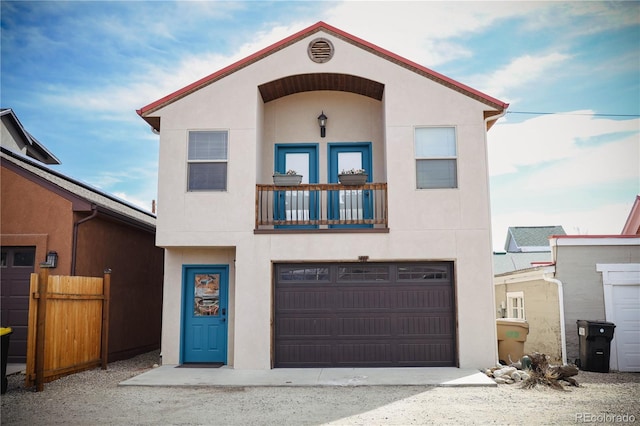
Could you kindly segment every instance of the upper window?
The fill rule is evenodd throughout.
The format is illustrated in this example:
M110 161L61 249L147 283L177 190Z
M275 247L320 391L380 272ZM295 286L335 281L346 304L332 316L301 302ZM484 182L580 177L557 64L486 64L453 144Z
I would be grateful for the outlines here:
M188 191L225 191L227 187L228 138L228 133L225 131L190 131L188 145Z
M457 188L457 156L455 127L422 127L415 129L416 176L418 189L447 188Z
M525 320L524 303L524 296L523 292L507 292L507 318L518 319Z

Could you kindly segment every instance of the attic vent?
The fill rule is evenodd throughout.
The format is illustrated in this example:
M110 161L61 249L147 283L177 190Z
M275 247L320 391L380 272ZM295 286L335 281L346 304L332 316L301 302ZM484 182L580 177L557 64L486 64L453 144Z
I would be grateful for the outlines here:
M308 49L308 54L311 60L317 63L324 63L329 61L332 57L334 52L334 48L331 42L324 38L317 38L310 42Z

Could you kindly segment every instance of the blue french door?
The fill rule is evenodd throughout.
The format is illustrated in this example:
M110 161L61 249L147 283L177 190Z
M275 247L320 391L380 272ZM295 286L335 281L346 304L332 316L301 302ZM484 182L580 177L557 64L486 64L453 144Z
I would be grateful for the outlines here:
M227 321L228 299L228 265L184 265L183 269L182 346L182 363L227 363L227 339L228 325Z
M302 175L302 184L318 183L318 144L275 144L275 172L285 173L289 170L293 170ZM274 220L287 220L292 223L318 219L318 196L317 191L304 191L274 191ZM297 225L293 224L277 226L281 227L314 228L318 226L305 224Z
M367 182L372 182L371 142L364 143L333 143L328 145L329 175L329 183L339 183L338 175L343 171L354 169L363 169L368 173ZM336 220L348 220L371 219L373 210L371 190L344 189L339 191L332 191L329 198L329 219ZM332 225L332 227L371 227L372 225L364 224L362 225Z

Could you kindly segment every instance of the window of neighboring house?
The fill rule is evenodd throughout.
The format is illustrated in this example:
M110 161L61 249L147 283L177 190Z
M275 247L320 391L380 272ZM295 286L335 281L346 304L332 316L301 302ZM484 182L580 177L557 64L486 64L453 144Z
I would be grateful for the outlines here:
M422 189L445 188L457 188L457 160L456 135L454 127L420 127L415 129L415 147L417 188Z
M188 191L225 191L227 187L228 140L228 131L190 131L188 139Z
M520 319L525 320L524 303L524 296L523 292L507 292L507 318Z

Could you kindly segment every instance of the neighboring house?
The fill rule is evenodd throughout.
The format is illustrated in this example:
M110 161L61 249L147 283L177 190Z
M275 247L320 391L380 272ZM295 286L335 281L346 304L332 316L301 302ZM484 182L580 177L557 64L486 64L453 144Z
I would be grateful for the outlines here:
M640 236L630 235L610 236L560 236L552 238L550 242L554 253L555 271L555 278L561 282L564 292L564 312L566 335L567 358L572 361L579 358L579 341L576 320L605 321L613 322L616 326L611 347L610 367L614 370L640 372Z
M493 258L494 266L494 275L499 275L504 273L511 272L548 264L552 261L551 247L549 245L548 238L553 235L567 235L561 226L520 226L518 227L509 227L508 229L504 252L494 252Z
M32 158L44 164L55 165L61 163L47 148L31 135L22 125L12 109L4 108L0 108L0 118L2 122L0 137L1 143L3 147L17 153L22 153L24 156Z
M240 369L327 366L444 366L477 367L493 365L497 358L492 278L486 132L509 105L329 25L320 22L140 109L138 113L160 134L157 244L165 249L165 272L162 350L164 364L219 362ZM339 171L355 168L367 171L367 185L349 187L338 184ZM301 187L275 187L271 175L291 169L303 175Z
M505 317L524 319L529 323L529 334L525 343L525 352L540 351L550 356L554 362L576 362L579 358L579 339L577 325L578 320L613 322L616 326L611 348L610 369L624 371L640 371L640 273L640 237L633 235L588 236L555 235L550 238L551 257L550 262L498 274L494 278L497 312L497 318Z
M622 235L640 235L640 195L635 197L636 198L622 231Z
M494 277L495 290L496 318L506 318L526 321L529 327L529 331L524 346L525 353L537 352L546 353L554 363L562 360L562 348L560 319L559 296L557 283L549 279L553 277L554 266L549 264L545 265L534 266L499 274Z
M552 235L566 235L562 226L521 226L517 227L509 227L505 244L505 250L510 253L550 252L551 252L549 244L548 237Z
M523 320L529 324L529 331L525 345L525 352L537 351L549 355L554 362L562 359L558 297L557 286L554 282L545 280L546 274L552 274L553 265L552 253L548 238L553 235L567 235L561 226L520 226L518 227L509 227L505 244L505 252L494 252L494 273L496 318L503 318Z
M103 192L54 171L40 163L26 157L24 149L12 149L23 144L19 139L35 141L21 126L16 127L17 120L6 123L3 116L2 124L1 171L1 277L0 286L2 327L13 327L8 363L25 363L29 298L29 275L34 272L38 273L49 252L56 252L58 257L57 266L49 273L56 275L102 276L106 267L112 269L109 326L109 361L114 361L158 348L160 343L162 295L163 251L155 246L155 216ZM38 143L37 155L51 159L55 158ZM28 145L26 154L31 153Z

